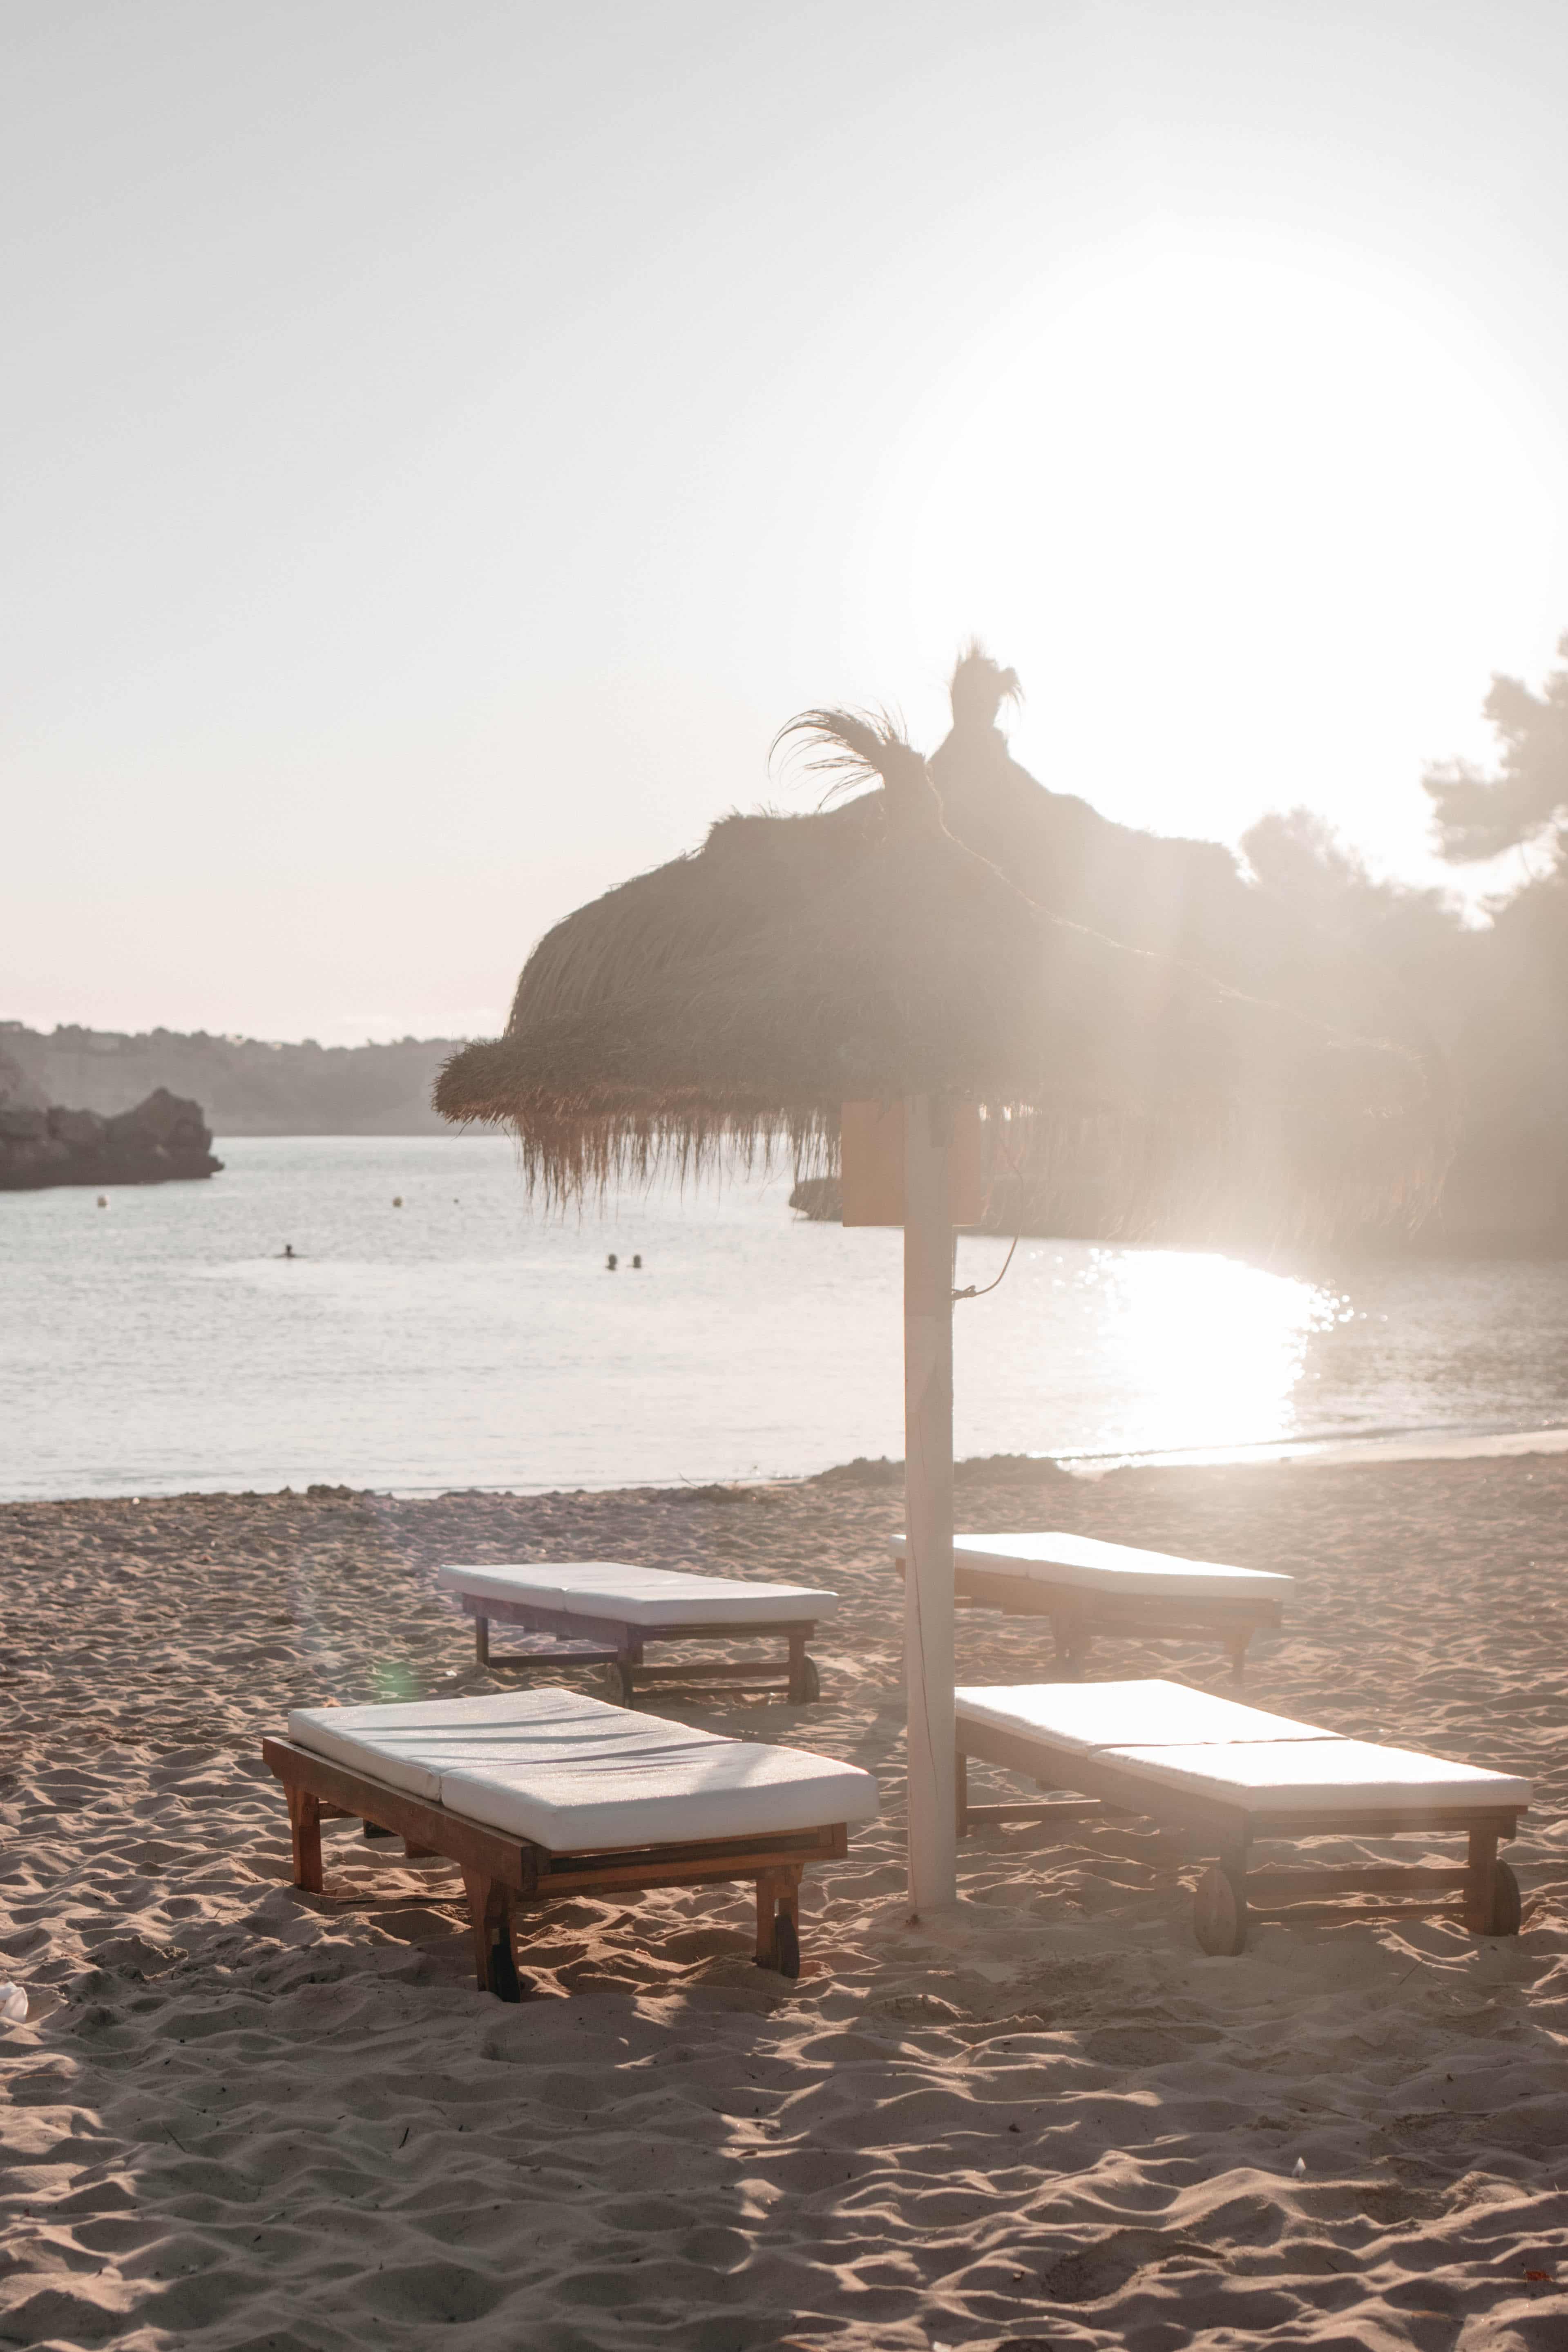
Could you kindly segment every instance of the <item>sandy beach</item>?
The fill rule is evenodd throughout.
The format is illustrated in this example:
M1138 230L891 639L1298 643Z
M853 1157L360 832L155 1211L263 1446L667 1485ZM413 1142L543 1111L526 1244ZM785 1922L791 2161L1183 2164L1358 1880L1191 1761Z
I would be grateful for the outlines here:
M1027 1826L968 1841L956 1916L911 1928L903 1908L899 1598L885 1544L902 1516L898 1486L849 1480L765 1488L399 1501L350 1493L18 1505L0 1508L5 1613L0 1970L29 1989L31 2017L5 2039L3 2344L306 2352L452 2342L496 2352L735 2352L773 2345L893 2352L1025 2343L1101 2347L1555 2347L1568 2342L1568 1460L1121 1471L1093 1484L1003 1464L961 1473L961 1526L1059 1526L1292 1573L1300 1582L1285 1634L1256 1643L1246 1695L1332 1727L1530 1773L1538 1802L1512 1854L1526 1896L1519 1940L1479 1943L1443 1922L1258 1929L1244 1959L1205 1959L1189 1932L1192 1865L1125 1824L1046 1847ZM602 1556L833 1585L845 1607L820 1641L823 1704L670 1709L713 1727L823 1748L878 1772L884 1817L805 1888L800 1982L761 1976L749 1960L749 1889L553 1909L520 1938L535 1997L512 2009L476 1995L457 1874L329 1829L324 1899L292 1890L284 1805L258 1749L291 1704L484 1690L467 1626L434 1587L442 1560ZM1044 1628L961 1612L961 1679L1037 1680L1050 1672ZM1163 1673L1225 1690L1226 1663L1206 1644L1104 1644L1093 1674Z

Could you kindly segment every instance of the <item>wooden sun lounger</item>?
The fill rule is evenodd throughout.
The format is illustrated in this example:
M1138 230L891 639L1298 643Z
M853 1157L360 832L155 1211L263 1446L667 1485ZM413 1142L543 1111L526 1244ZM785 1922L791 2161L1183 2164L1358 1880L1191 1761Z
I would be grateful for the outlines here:
M637 1689L664 1685L727 1682L755 1689L782 1689L791 1705L811 1704L821 1696L818 1669L806 1650L819 1622L836 1613L837 1595L818 1589L730 1580L610 1561L494 1566L458 1564L440 1568L437 1580L475 1621L477 1659L492 1669L605 1664L625 1706L634 1706ZM786 1645L785 1660L745 1659L647 1666L643 1653L651 1643L734 1641L738 1636L779 1637ZM518 1629L525 1635L505 1657L493 1654L489 1643L491 1622Z
M1355 1916L1446 1916L1460 1918L1472 1935L1510 1936L1520 1930L1520 1885L1497 1847L1514 1836L1531 1793L1528 1780L1390 1747L1352 1740L1163 1679L961 1689L956 1693L958 1832L1011 1819L1064 1826L1121 1811L1176 1825L1215 1858L1196 1889L1194 1923L1199 1945L1211 1955L1241 1953L1252 1917L1295 1923L1331 1916L1344 1895L1371 1895L1387 1899ZM1247 1868L1249 1842L1341 1835L1382 1839L1405 1832L1466 1834L1465 1864ZM965 1765L971 1757L1026 1776L1046 1790L1078 1791L1077 1799L970 1805Z
M741 1879L756 1885L756 1961L792 1978L799 1973L798 1894L805 1865L847 1853L848 1823L876 1818L876 1780L860 1769L794 1749L731 1740L554 1688L451 1701L295 1710L286 1737L263 1739L263 1759L284 1785L292 1835L294 1885L322 1893L321 1822L358 1817L371 1832L400 1835L410 1858L446 1856L461 1869L472 1922L478 1985L505 2000L521 1999L513 1929L518 1908L564 1897Z
M1049 1617L1056 1654L1075 1675L1080 1672L1096 1633L1153 1638L1208 1631L1220 1634L1239 1680L1251 1636L1259 1630L1277 1629L1294 1580L1289 1575L1197 1561L1078 1535L1048 1531L958 1535L953 1539L956 1597L962 1604L995 1609L1010 1615ZM902 1571L906 1538L893 1538L892 1555Z

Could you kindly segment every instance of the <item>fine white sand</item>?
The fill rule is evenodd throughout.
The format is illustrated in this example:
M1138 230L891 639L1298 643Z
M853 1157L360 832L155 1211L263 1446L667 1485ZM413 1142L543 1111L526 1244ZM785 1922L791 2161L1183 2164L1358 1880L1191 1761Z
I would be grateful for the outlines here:
M899 1613L884 1541L901 1516L897 1488L859 1485L396 1503L342 1494L15 1506L0 1511L5 1699L0 1971L27 1984L33 2014L0 2043L5 2089L0 2344L272 2352L458 2344L496 2352L723 2352L774 2345L885 2352L1026 2342L1158 2351L1269 2344L1498 2352L1568 2345L1568 1461L1542 1458L1384 1466L1136 1471L1086 1483L993 1465L962 1484L963 1524L1059 1526L1296 1574L1288 1633L1256 1645L1245 1695L1331 1727L1532 1774L1539 1804L1513 1853L1527 1895L1521 1938L1481 1943L1440 1922L1259 1929L1242 1960L1204 1958L1187 1924L1194 1862L1125 1823L1057 1847L1017 1827L965 1844L958 1914L912 1929L902 1906ZM521 1939L537 1997L510 2010L475 1992L457 1875L331 1826L323 1898L292 1890L283 1801L258 1751L290 1704L481 1689L467 1628L433 1585L442 1559L605 1556L834 1584L847 1604L820 1644L826 1699L809 1711L725 1701L689 1719L823 1748L878 1771L885 1819L806 1887L804 1977L792 1988L749 1963L749 1889L578 1905L543 1914ZM1050 1671L1044 1627L961 1615L962 1680L1033 1680ZM1093 1673L1164 1673L1227 1689L1222 1661L1205 1644L1104 1644Z

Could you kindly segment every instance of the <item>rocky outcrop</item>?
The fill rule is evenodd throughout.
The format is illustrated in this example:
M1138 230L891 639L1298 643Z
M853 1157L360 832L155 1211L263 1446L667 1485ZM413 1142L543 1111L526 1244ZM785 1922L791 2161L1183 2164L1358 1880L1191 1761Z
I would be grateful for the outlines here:
M133 1108L114 1117L48 1105L9 1056L0 1055L0 1190L37 1189L62 1185L137 1184L210 1177L223 1165L211 1152L212 1137L199 1105L159 1088Z
M812 1222L838 1223L842 1216L842 1185L837 1175L801 1179L795 1186L789 1199L789 1207Z

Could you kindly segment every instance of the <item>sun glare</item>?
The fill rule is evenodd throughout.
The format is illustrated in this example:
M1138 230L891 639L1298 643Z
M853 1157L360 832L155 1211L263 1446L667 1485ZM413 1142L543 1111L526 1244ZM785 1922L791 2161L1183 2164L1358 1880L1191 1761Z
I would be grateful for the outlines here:
M1468 716L1476 646L1497 641L1496 583L1530 583L1550 558L1535 404L1474 321L1442 310L1407 280L1381 284L1352 257L1250 245L1184 246L1166 237L1036 288L993 333L941 373L868 504L865 591L941 664L963 632L978 626L1047 702L1018 722L1024 748L1055 735L1087 788L1108 787L1119 814L1169 829L1234 831L1290 792L1321 798L1347 761L1402 740L1403 697L1420 688L1422 708ZM1461 705L1450 673L1464 660ZM1173 783L1191 805L1172 809Z

